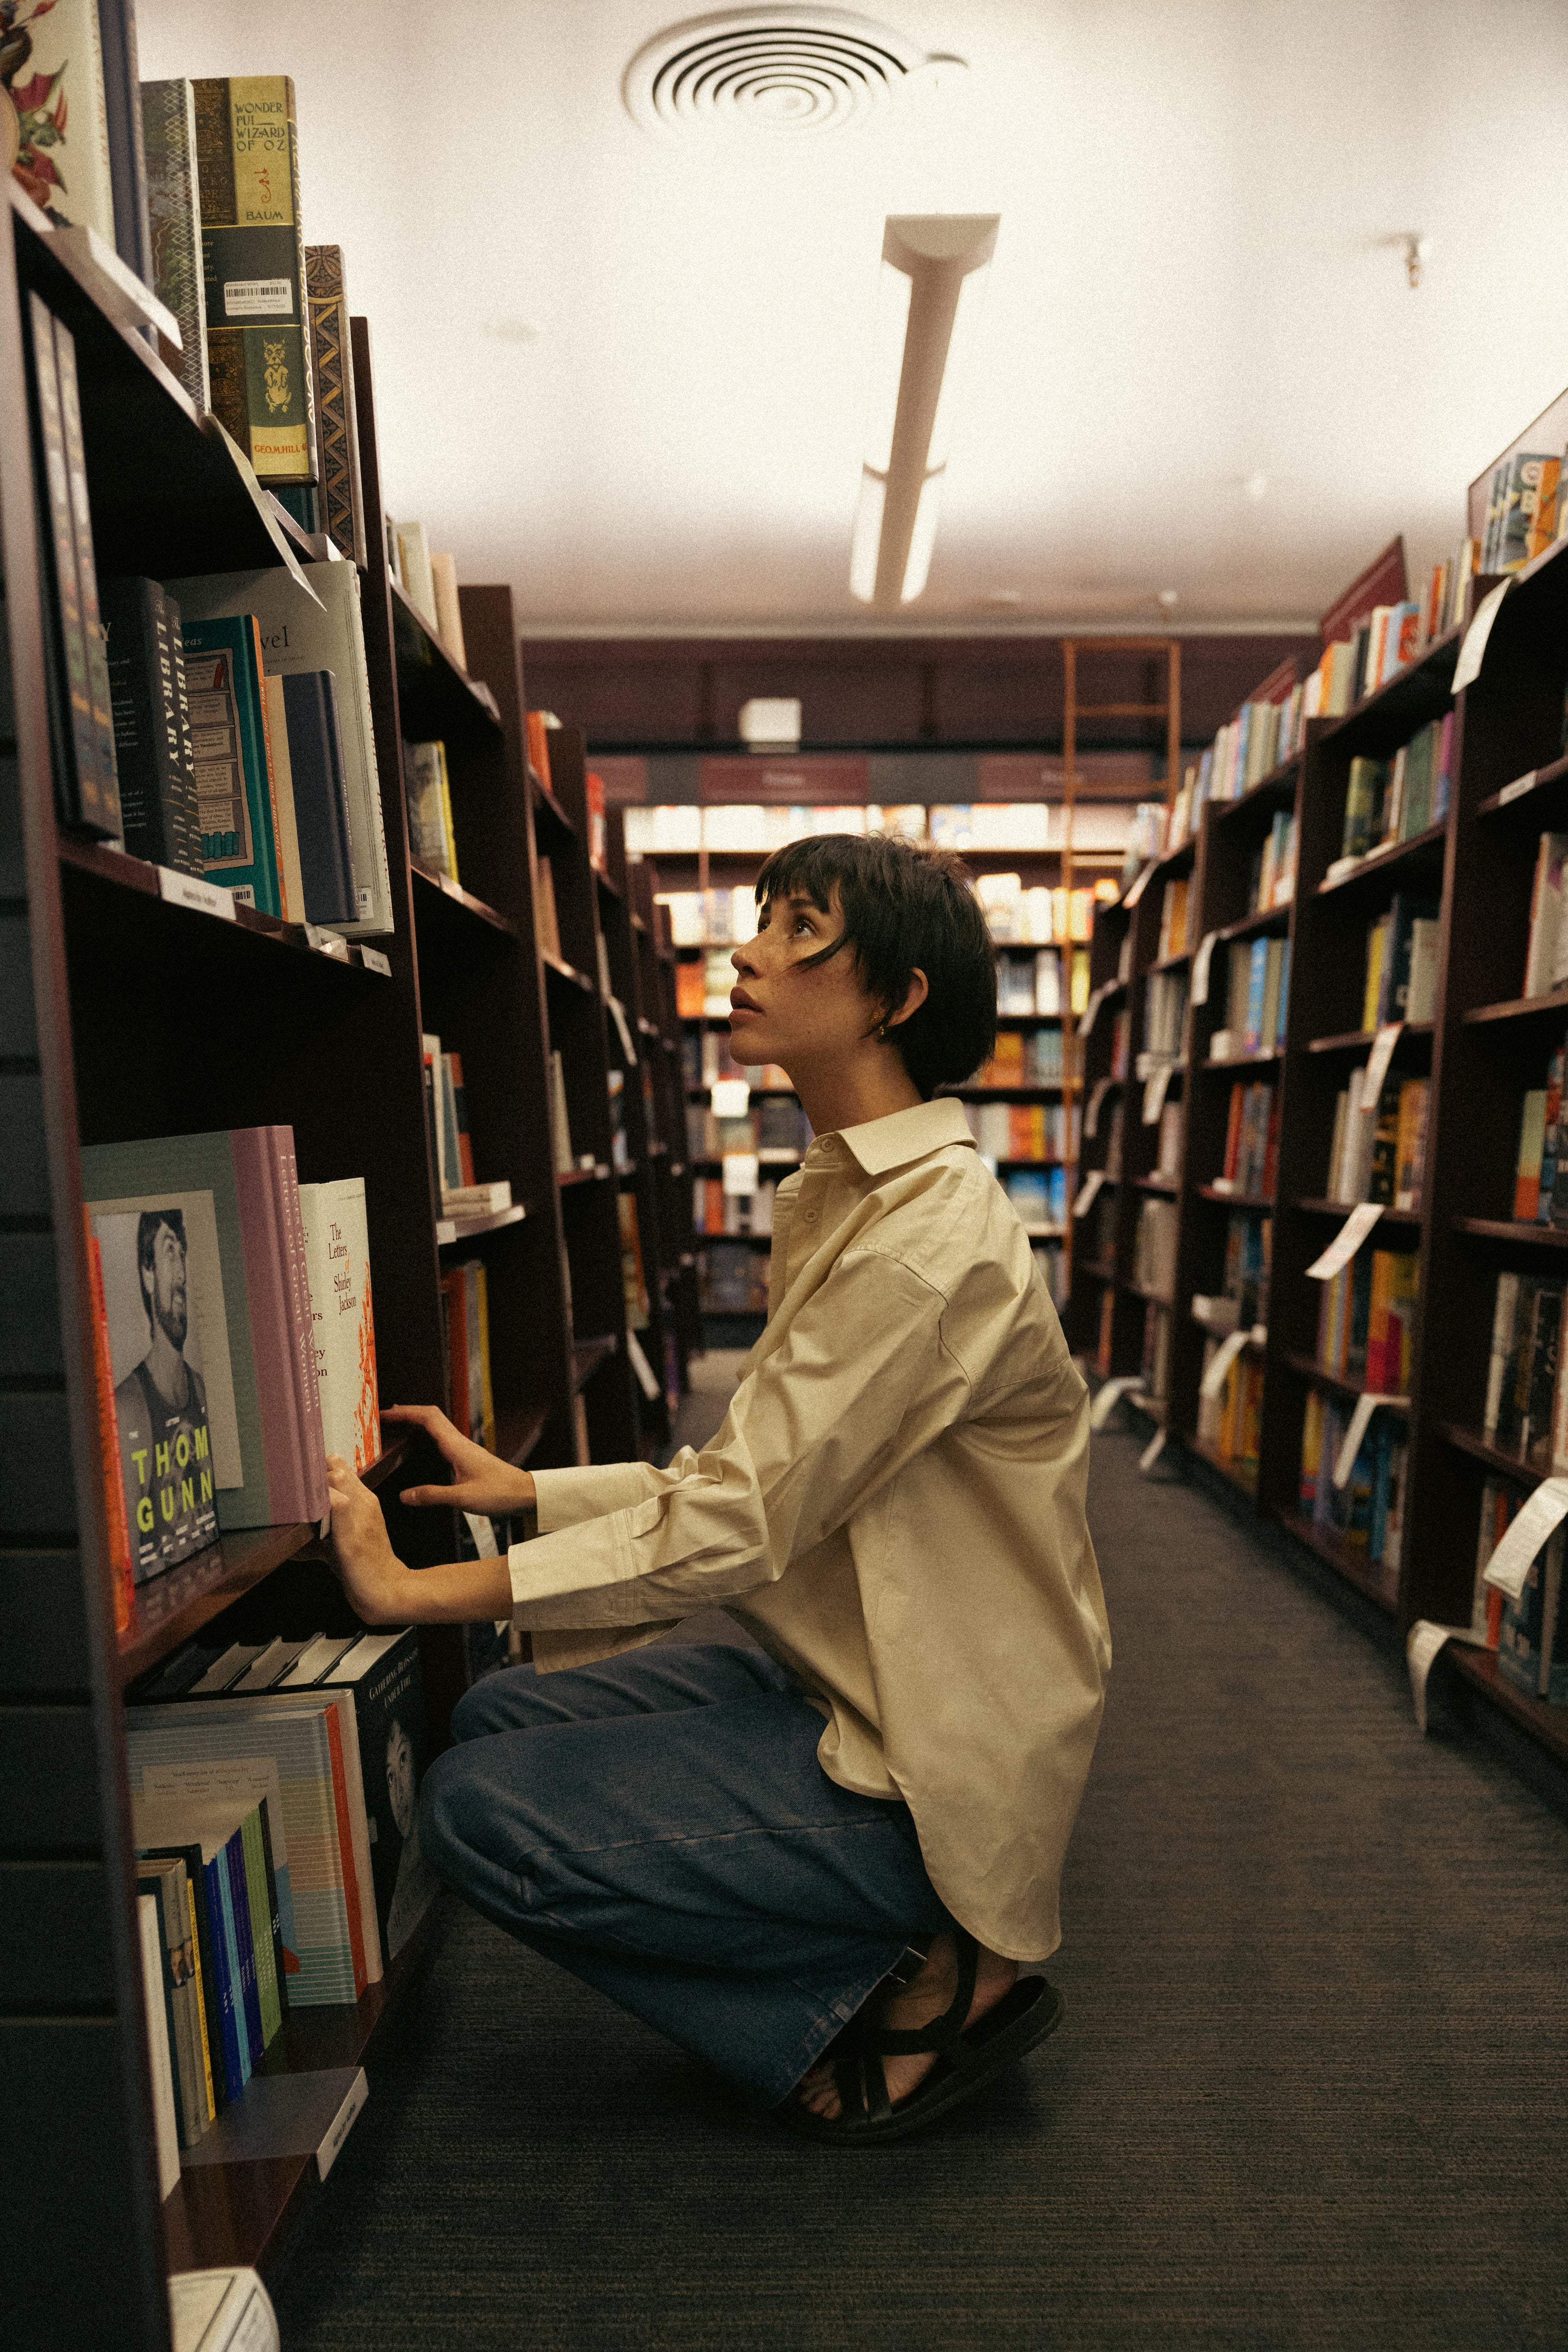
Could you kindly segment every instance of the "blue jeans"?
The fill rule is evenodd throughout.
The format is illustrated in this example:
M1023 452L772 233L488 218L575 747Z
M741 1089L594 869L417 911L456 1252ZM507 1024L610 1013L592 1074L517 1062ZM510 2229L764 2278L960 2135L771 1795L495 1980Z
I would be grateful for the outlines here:
M540 1676L527 1665L489 1676L466 1694L452 1716L455 1744L426 1770L421 1801L422 1848L439 1875L480 1912L769 2104L783 2100L909 1947L952 1923L927 1877L908 1807L840 1789L816 1759L825 1718L778 1665L756 1650L660 1643L585 1668Z

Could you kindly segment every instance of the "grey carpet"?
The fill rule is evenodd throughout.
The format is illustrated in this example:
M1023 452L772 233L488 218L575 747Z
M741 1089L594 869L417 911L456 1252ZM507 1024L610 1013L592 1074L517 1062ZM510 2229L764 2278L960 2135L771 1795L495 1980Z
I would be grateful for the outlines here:
M1399 1660L1370 1644L1310 1581L1194 1486L1136 1472L1137 1439L1097 1438L1091 1506L1118 1651L1106 1725L1063 1890L1066 1943L1049 1970L1068 1993L1068 2021L1052 2042L927 2141L859 2158L795 2144L748 2115L679 2053L456 1906L336 2173L273 2281L289 2352L1010 2352L1354 2347L1354 2352L1559 2352L1568 2338L1568 1829L1482 1747L1415 1735Z

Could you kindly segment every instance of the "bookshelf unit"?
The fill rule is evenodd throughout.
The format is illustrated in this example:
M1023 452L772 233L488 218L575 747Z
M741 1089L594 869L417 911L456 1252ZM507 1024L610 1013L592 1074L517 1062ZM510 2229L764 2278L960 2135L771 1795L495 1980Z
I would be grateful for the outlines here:
M1456 695L1451 687L1467 625L1495 581L1472 581L1464 620L1341 719L1309 720L1300 751L1235 802L1207 804L1192 854L1197 899L1188 940L1215 935L1208 1001L1191 1014L1178 1212L1177 1271L1165 1426L1403 1632L1417 1619L1468 1623L1483 1481L1493 1475L1527 1495L1544 1476L1486 1438L1483 1419L1496 1277L1504 1271L1563 1277L1568 1233L1510 1217L1522 1094L1544 1084L1547 1058L1568 1033L1568 992L1521 999L1537 843L1542 830L1568 829L1568 760L1561 751L1568 669L1568 542L1560 541L1511 578L1477 677ZM1419 1255L1419 1297L1408 1398L1391 1406L1409 1430L1405 1511L1397 1573L1383 1575L1363 1549L1304 1517L1300 1499L1304 1416L1313 1391L1352 1405L1363 1384L1324 1369L1316 1353L1321 1286L1306 1271L1351 1213L1327 1197L1335 1097L1374 1042L1361 1027L1367 928L1400 889L1437 908L1437 980L1433 1020L1402 1024L1390 1067L1430 1081L1420 1209L1384 1209L1366 1244ZM1274 1225L1257 1463L1219 1462L1197 1436L1204 1331L1191 1318L1192 1297L1219 1291L1227 1216L1242 1209ZM1344 870L1339 864L1351 760L1384 757L1453 710L1450 803L1444 821ZM1067 1328L1101 1374L1139 1372L1141 1331L1130 1303L1131 1237L1141 1165L1134 1147L1103 1227L1103 1191L1079 1228ZM1209 1048L1226 1016L1222 946L1277 935L1291 945L1282 1053L1215 1061ZM1278 1175L1272 1192L1245 1197L1219 1187L1231 1084L1267 1076L1279 1087ZM1521 1694L1499 1675L1495 1654L1454 1643L1446 1652L1458 1689L1568 1763L1568 1710ZM1151 872L1138 902L1104 910L1097 926L1093 984L1114 978L1121 940L1132 942L1127 973L1133 1016L1167 859ZM1246 895L1251 859L1280 808L1297 818L1296 887L1288 905L1249 914ZM1086 1045L1086 1098L1110 1073L1110 1040L1093 1032ZM1082 1175L1105 1165L1105 1140L1085 1139Z
M0 1240L7 1279L0 1390L0 1762L9 1800L5 1900L31 1924L0 1958L9 2215L31 2265L17 2267L7 2315L20 2340L96 2346L111 2308L117 2345L165 2352L169 2270L270 2260L319 2186L311 2158L187 2167L166 2201L157 2196L122 1720L126 1687L204 1627L227 1637L354 1628L310 1524L234 1533L137 1591L131 1622L117 1630L110 1580L82 1223L82 1144L288 1121L303 1179L365 1176L379 1380L384 1401L450 1401L439 1277L468 1255L486 1265L499 1451L519 1464L595 1459L620 1458L664 1442L670 1399L633 1393L616 1202L618 1182L636 1188L661 1383L679 1380L693 1336L677 1202L668 1194L672 1068L679 1067L670 957L643 879L616 880L618 826L610 824L607 876L591 869L580 740L563 730L550 792L528 770L518 640L508 589L462 590L468 675L387 573L369 329L355 320L352 339L369 560L360 583L374 735L391 877L394 933L362 947L239 908L232 922L163 898L156 870L58 825L50 773L48 613L42 579L18 298L37 290L75 339L98 567L163 577L278 564L277 530L304 557L326 553L243 479L143 340L112 324L13 183L0 269L0 479L5 631L0 642ZM420 1035L433 1030L463 1054L478 1172L511 1181L512 1210L444 1221L427 1128ZM356 2005L295 2011L261 2062L265 2074L370 2063L419 1960L426 1927ZM439 737L447 745L462 888L411 864L401 745ZM441 1474L427 1449L392 1431L373 1470L399 1552L416 1566L456 1555L456 1514L403 1511L397 1488ZM428 1755L444 1745L448 1711L482 1654L464 1632L433 1627L421 1635ZM626 1081L631 1166L612 1170L602 940L636 1049ZM568 1185L554 1178L548 1076L551 1045L563 1053L574 1141L593 1161ZM543 957L533 918L538 861L551 860L569 967Z

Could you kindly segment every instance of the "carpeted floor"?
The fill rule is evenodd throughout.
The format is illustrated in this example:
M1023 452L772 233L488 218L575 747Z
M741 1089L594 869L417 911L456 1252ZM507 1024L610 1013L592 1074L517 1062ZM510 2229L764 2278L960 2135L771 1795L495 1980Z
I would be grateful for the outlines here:
M1104 1731L1064 1889L1065 1945L1049 1970L1068 1994L1067 2024L1026 2066L927 2141L858 2159L799 2145L745 2114L676 2051L456 1906L328 2190L272 2281L289 2352L1527 2352L1568 2343L1568 1829L1482 1747L1415 1735L1400 1662L1371 1645L1310 1581L1216 1503L1169 1474L1138 1475L1139 1438L1097 1438L1091 1507L1118 1651Z

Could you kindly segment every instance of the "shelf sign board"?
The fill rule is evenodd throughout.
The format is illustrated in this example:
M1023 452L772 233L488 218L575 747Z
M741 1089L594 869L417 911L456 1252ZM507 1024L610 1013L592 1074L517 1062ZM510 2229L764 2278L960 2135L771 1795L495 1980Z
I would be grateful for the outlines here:
M1394 1049L1403 1028L1403 1022L1393 1022L1379 1028L1362 1080L1359 1108L1363 1114L1375 1112Z
M1334 1240L1305 1271L1309 1279L1329 1281L1348 1264L1382 1216L1384 1204L1364 1202L1355 1207Z
M749 1197L757 1192L759 1179L759 1161L756 1153L727 1153L721 1160L722 1192L726 1196Z
M1074 1219L1081 1219L1087 1214L1105 1181L1105 1171L1094 1171L1087 1176L1075 1199L1073 1212Z
M347 963L350 960L349 944L340 932L308 923L303 927L311 950L331 959Z
M1506 805L1528 793L1535 785L1539 772L1537 769L1532 769L1511 782L1499 793L1497 798L1499 807Z
M1502 602L1514 582L1510 574L1491 590L1476 611L1462 644L1452 680L1451 692L1456 695L1475 681L1480 672L1490 635Z
M209 913L222 919L233 921L237 913L232 891L205 878L158 866L160 896L166 901Z
M390 961L383 952L370 946L362 944L359 950L362 963L368 969L388 977L392 977L392 968Z
M1451 1640L1485 1647L1484 1637L1468 1626L1446 1625L1424 1619L1413 1622L1406 1638L1406 1658L1417 1728L1425 1735L1427 1727L1426 1691L1431 1668L1444 1646Z
M1221 1396L1232 1366L1252 1341L1249 1328L1233 1331L1219 1346L1202 1377L1199 1391L1206 1401L1214 1402Z
M1332 1481L1335 1487L1342 1490L1348 1485L1363 1439L1373 1412L1381 1406L1391 1406L1408 1410L1408 1398L1364 1391L1358 1400L1333 1467Z
M1514 1601L1521 1598L1531 1565L1542 1547L1568 1514L1568 1477L1553 1476L1544 1480L1520 1510L1492 1554L1484 1572L1483 1581Z
M1212 957L1218 935L1216 931L1210 930L1201 940L1194 963L1190 995L1193 1005L1202 1005L1207 1003Z
M710 1087L710 1108L714 1118L721 1119L742 1118L749 1115L750 1089L748 1082L742 1078L713 1081Z

